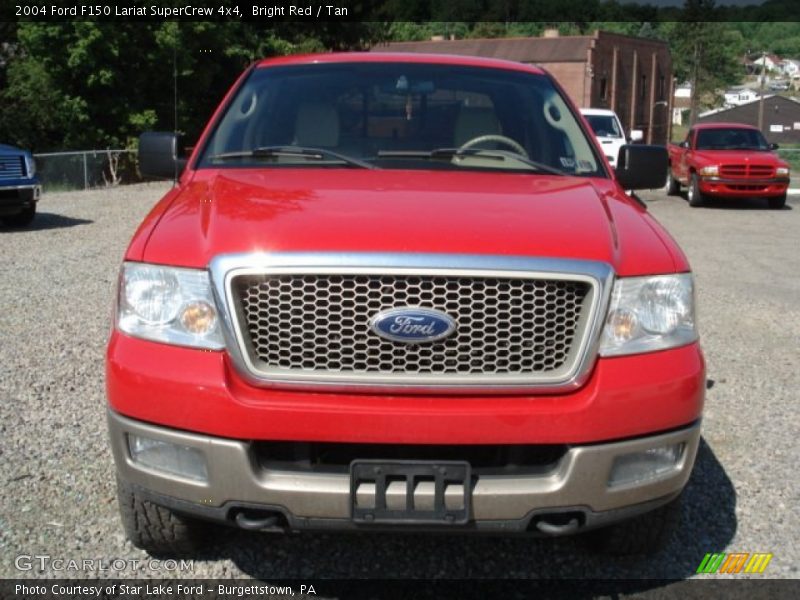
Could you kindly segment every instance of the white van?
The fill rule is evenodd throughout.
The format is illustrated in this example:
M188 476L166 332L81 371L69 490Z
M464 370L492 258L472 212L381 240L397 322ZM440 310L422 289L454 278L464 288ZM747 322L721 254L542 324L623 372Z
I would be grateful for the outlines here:
M618 117L614 111L606 109L581 108L580 111L587 120L599 142L611 166L616 167L619 150L625 143L641 141L643 135L641 130L632 130L630 139L626 139L623 127Z

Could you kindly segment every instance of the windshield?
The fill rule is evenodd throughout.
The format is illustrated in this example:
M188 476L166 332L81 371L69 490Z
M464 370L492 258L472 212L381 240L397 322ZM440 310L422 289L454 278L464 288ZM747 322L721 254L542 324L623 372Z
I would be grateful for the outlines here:
M697 135L696 146L696 150L737 150L741 149L754 150L769 150L768 143L760 131L754 129L740 128L715 128L699 130Z
M589 123L597 137L601 137L622 138L623 136L618 124L617 120L614 116L608 115L583 115Z
M531 73L448 65L393 63L333 63L255 69L227 107L204 148L198 166L219 168L252 167L305 167L415 169L471 169L537 172L594 176L602 174L600 163L573 113L547 77Z

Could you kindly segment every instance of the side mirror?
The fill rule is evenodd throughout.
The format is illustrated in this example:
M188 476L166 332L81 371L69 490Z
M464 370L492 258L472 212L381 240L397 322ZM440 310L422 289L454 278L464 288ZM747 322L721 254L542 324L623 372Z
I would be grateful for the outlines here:
M142 175L147 177L171 179L178 177L186 165L186 159L178 157L178 138L173 132L146 132L140 135L138 152L139 168Z
M689 147L689 142L685 140L681 142L680 142L679 146L684 149L688 149Z
M779 145L776 143L770 143L769 145L769 149L771 150L775 150L779 149Z
M625 190L654 189L663 187L666 178L668 165L668 153L666 147L653 145L625 145L620 148L616 170L616 179Z
M630 138L631 142L641 142L643 139L643 130L634 129L630 131Z

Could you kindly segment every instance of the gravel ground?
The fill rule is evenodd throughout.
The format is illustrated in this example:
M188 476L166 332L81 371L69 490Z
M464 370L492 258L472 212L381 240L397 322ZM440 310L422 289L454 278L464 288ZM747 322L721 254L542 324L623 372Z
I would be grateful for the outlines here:
M691 210L683 199L643 193L654 215L670 229L690 257L697 276L701 331L708 360L708 392L703 445L684 505L684 523L661 556L640 560L592 556L574 539L546 540L485 537L452 538L416 535L303 535L279 537L225 531L194 563L193 577L323 578L380 576L393 578L544 577L690 578L706 551L771 552L775 555L764 577L798 577L798 478L796 473L798 420L796 392L799 388L800 296L800 203L792 199L785 211L768 211L758 202ZM20 573L13 563L19 554L84 559L139 559L139 569L93 573L102 576L172 577L180 573L149 567L147 556L124 540L117 514L113 468L104 419L103 350L109 326L111 299L120 258L136 225L167 187L161 183L108 190L44 195L35 225L25 230L0 229L0 539L0 578L40 575L36 570ZM47 570L44 576L92 576Z

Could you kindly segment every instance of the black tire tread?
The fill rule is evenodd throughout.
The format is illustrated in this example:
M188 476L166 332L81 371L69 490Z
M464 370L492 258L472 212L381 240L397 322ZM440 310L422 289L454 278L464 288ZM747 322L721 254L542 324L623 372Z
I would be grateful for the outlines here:
M705 201L704 195L700 192L697 177L695 174L692 174L689 182L689 186L692 187L692 193L689 205L693 207L698 207L703 205Z
M13 227L23 227L29 225L35 217L36 211L36 206L34 205L25 209L20 213L13 215L2 217L2 221L7 225Z
M777 210L784 208L787 197L785 193L781 196L773 197L768 198L768 205L770 209Z
M118 479L118 499L121 518L128 539L136 546L151 554L182 555L194 554L201 546L206 529L205 523L181 516L169 509L155 504L142 498L131 485Z
M666 186L666 195L670 196L674 196L680 194L680 183L672 176L671 171L671 166L669 166L670 171L668 174L668 178Z

